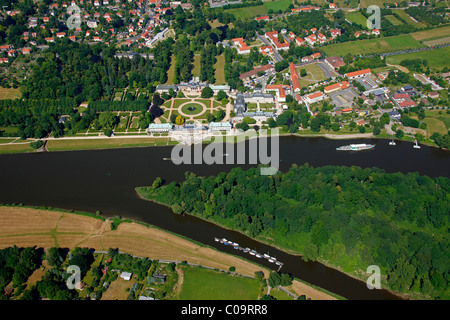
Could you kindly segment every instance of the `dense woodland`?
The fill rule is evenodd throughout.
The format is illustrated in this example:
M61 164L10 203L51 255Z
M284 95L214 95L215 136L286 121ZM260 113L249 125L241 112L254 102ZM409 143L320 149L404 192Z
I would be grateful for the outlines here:
M414 173L388 173L378 168L341 167L329 166L314 168L306 164L301 166L293 165L289 171L271 176L261 176L257 168L246 170L236 168L227 173L223 172L214 177L199 177L192 173L185 173L185 182L174 182L160 187L159 183L147 188L137 188L143 196L167 204L176 213L188 213L219 223L257 238L300 253L305 260L320 260L348 271L365 270L370 265L378 265L387 277L387 285L393 290L404 293L421 294L433 298L448 298L448 284L450 280L449 257L448 217L450 210L450 179L444 177L432 178Z

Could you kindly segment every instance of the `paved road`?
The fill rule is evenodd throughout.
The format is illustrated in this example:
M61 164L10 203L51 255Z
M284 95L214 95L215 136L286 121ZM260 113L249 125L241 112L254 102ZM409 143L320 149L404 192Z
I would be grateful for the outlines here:
M256 32L257 38L261 41L266 45L271 46L273 47L271 43L263 36ZM283 60L283 59L280 54L279 54L275 48L273 48L274 56L275 63L276 62L278 62Z

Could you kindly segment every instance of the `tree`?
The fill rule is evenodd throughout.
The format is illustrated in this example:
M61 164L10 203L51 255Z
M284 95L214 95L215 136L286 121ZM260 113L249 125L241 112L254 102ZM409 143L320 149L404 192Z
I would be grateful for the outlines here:
M316 245L320 248L320 246L327 243L328 241L328 233L326 229L322 220L319 220L314 226L312 230L311 239L312 243Z
M273 118L269 118L268 122L269 128L273 128L277 127L277 123Z
M159 188L162 184L162 179L159 177L157 177L154 181L152 185L153 188L155 189Z
M305 70L304 68L300 70L300 75L301 77L305 77L307 74L306 68Z
M303 251L302 258L305 261L316 261L318 257L319 254L317 245L313 244L306 245Z
M105 129L107 128L112 129L112 128L115 123L116 117L109 111L105 111L107 112L102 112L99 116L99 123L101 127Z
M179 114L176 118L175 123L178 125L183 125L185 122L185 118L180 115Z
M53 267L58 268L62 263L62 258L58 248L54 247L50 247L46 255L47 264Z
M209 98L213 97L214 93L212 89L208 86L203 89L202 88L201 97L206 99Z
M404 137L404 132L400 129L396 131L396 134L395 134L398 139L400 139Z
M216 100L217 99L219 101L220 101L228 97L226 93L222 90L220 90L217 94Z

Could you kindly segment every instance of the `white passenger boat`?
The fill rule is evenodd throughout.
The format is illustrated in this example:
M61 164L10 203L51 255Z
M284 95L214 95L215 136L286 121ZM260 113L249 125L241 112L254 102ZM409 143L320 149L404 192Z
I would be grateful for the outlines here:
M341 151L358 151L371 149L375 147L375 145L367 144L352 144L344 146L343 146L336 148L336 150Z

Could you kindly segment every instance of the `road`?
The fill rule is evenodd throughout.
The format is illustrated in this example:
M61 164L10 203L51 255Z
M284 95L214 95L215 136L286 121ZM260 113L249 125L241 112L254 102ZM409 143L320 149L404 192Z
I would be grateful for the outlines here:
M281 56L268 40L263 36L262 36L257 32L256 31L257 38L266 45L271 46L272 46L274 54L274 58L275 62L278 62L283 60L283 58Z

